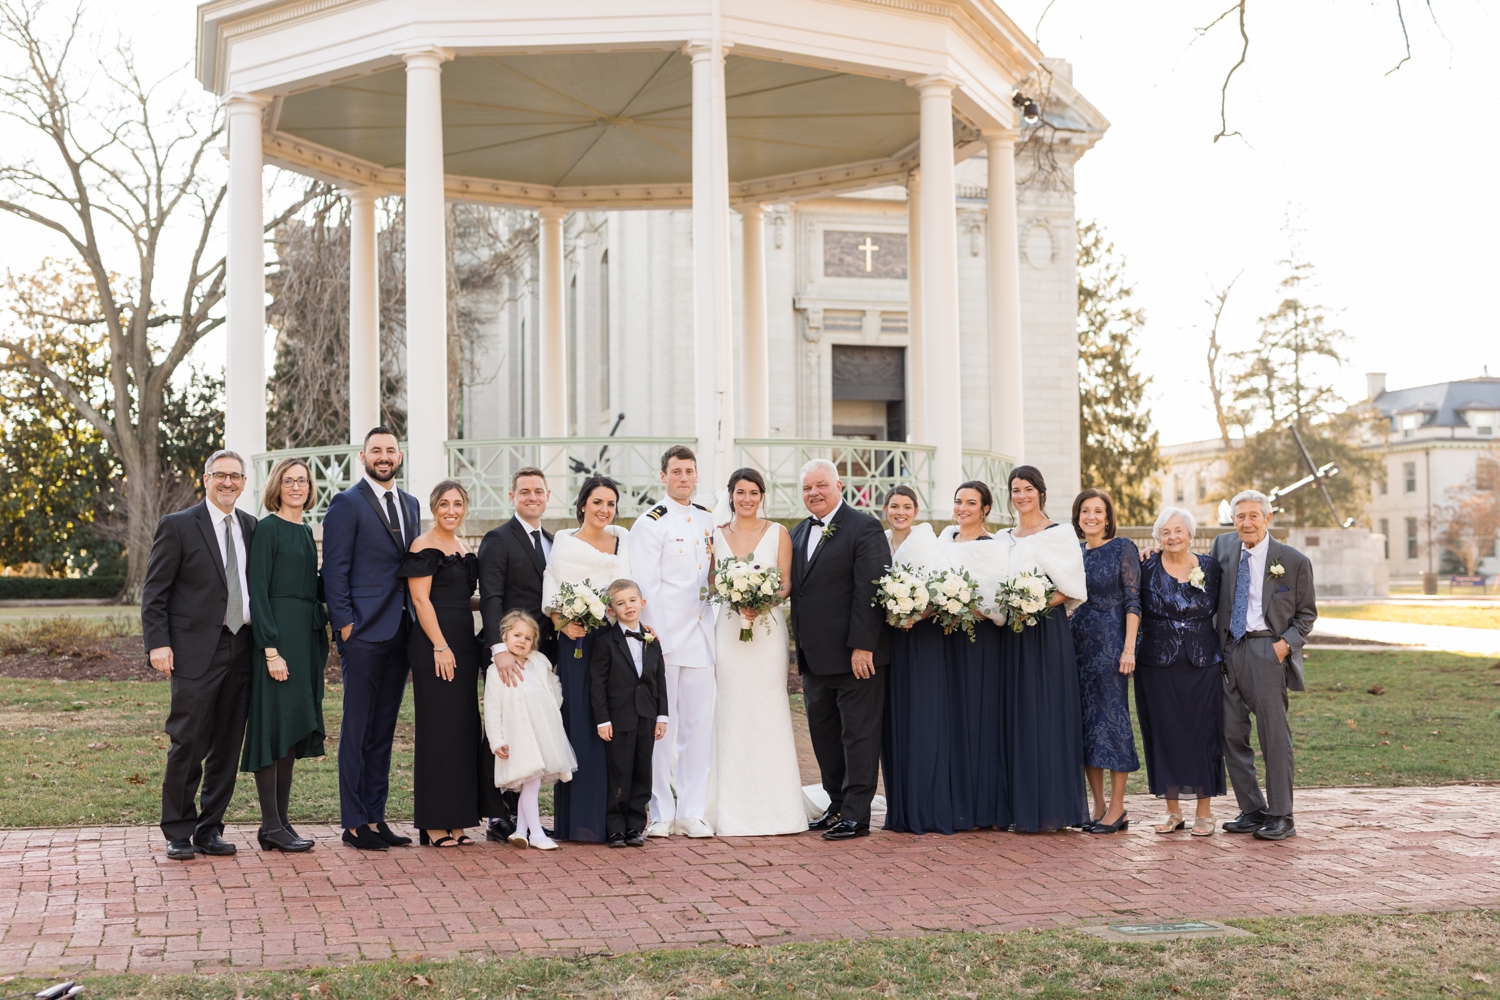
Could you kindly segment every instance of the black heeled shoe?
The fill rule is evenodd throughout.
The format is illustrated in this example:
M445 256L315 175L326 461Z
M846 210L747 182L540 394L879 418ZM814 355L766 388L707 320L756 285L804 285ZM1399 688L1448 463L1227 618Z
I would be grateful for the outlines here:
M259 845L263 851L277 850L287 853L300 853L311 849L314 841L296 837L284 829L279 828L271 831L262 830L257 833L257 838Z
M1128 812L1122 811L1120 818L1112 824L1106 824L1102 820L1094 821L1085 829L1086 833L1105 835L1111 834L1128 829L1129 823Z

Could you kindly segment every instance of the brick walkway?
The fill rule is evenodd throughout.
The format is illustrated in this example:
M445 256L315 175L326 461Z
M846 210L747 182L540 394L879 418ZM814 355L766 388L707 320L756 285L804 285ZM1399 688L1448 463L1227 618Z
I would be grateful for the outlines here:
M1222 835L1203 841L1148 832L1160 806L1146 798L1129 805L1141 827L1113 837L976 833L949 837L882 834L839 847L809 835L786 838L653 842L644 850L572 845L552 854L488 844L452 851L411 848L369 857L336 844L334 830L316 829L321 845L308 855L286 856L250 850L252 829L231 829L242 850L235 859L166 862L157 830L143 828L0 831L0 973L107 970L154 972L310 965L392 957L613 951L708 942L756 943L966 929L989 930L1127 919L1435 910L1500 906L1500 786L1431 789L1302 791L1298 799L1299 838L1277 845Z

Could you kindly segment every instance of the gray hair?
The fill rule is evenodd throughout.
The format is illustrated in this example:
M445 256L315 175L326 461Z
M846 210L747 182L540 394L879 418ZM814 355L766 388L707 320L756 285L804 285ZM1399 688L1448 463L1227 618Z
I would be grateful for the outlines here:
M823 458L815 458L805 463L801 470L799 476L799 482L804 481L810 473L819 470L824 470L832 476L835 482L840 481L840 474L835 464L830 460Z
M1254 489L1247 489L1234 496L1230 503L1231 514L1241 502L1258 502L1264 515L1270 516L1274 508L1271 499L1266 495Z
M1152 537L1159 543L1162 529L1174 517L1181 519L1191 535L1195 535L1197 526L1194 516L1188 510L1178 507L1168 506L1163 508L1155 520L1152 531Z
M242 474L248 472L248 467L243 457L235 451L225 449L221 449L212 453L205 462L203 474L208 475L216 461L222 458L229 458L237 461L240 466Z

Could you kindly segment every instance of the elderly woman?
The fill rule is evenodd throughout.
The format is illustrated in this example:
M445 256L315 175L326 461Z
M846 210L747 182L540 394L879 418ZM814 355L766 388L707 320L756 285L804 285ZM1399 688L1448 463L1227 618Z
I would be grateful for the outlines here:
M1141 573L1141 637L1135 670L1135 693L1151 794L1165 798L1168 815L1155 832L1169 834L1186 826L1178 802L1185 796L1198 799L1192 836L1210 836L1215 832L1210 798L1226 792L1223 750L1223 690L1220 674L1222 657L1213 619L1217 609L1221 571L1217 560L1190 550L1197 524L1189 511L1166 506L1155 521L1154 536L1161 549L1146 560Z

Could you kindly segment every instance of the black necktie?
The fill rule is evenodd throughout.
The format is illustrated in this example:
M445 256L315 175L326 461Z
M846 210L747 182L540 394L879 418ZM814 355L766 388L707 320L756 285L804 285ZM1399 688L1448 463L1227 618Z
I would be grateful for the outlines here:
M402 534L402 530L394 500L394 490L385 492L386 507L390 530L399 538Z
M633 631L625 630L624 634L627 639L631 639L632 638L638 641L644 642L644 636L642 631Z
M541 533L540 530L535 530L530 534L537 554L544 557L544 551L542 545Z

